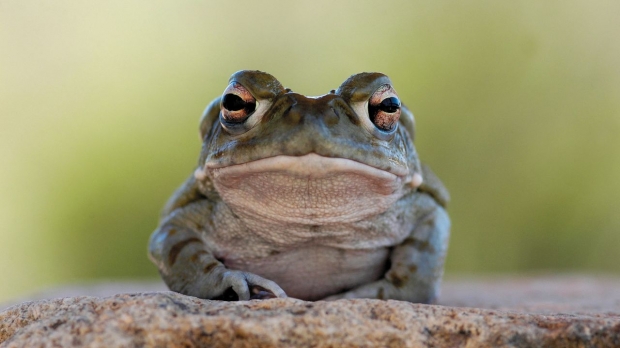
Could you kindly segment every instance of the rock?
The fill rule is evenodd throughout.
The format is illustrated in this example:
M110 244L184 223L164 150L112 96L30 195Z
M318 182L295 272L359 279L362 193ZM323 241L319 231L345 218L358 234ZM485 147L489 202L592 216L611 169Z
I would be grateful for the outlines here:
M497 277L487 278L481 277L453 278L446 281L440 301L443 305L459 307L470 307L545 314L563 313L592 315L601 314L620 315L620 278L615 277L572 275L544 275L533 277Z
M342 300L331 302L307 302L291 299L275 299L263 301L233 302L207 301L170 292L120 294L107 297L76 297L28 302L13 306L0 313L0 347L227 347L325 346L438 347L620 347L620 281L578 277L570 278L491 281L486 280L446 282L443 303L463 305L474 304L496 306L503 309L469 308L375 300ZM588 302L582 299L606 294L607 289L612 299L594 298ZM521 292L532 295L533 302L523 307L526 302Z

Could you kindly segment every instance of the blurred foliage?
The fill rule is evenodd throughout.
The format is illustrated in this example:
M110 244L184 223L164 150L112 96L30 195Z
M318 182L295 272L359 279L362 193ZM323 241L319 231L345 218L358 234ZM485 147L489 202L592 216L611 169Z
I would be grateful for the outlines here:
M0 300L49 285L99 278L157 277L156 268L146 259L146 241L156 225L159 210L172 191L191 173L199 152L198 119L204 106L224 89L229 75L240 69L260 69L275 75L282 83L306 95L324 94L358 71L380 71L390 75L401 97L417 115L417 150L449 187L453 198L449 211L454 222L447 273L549 271L620 272L620 39L620 1L406 1L396 2L356 1L270 2L236 1L53 1L0 1Z

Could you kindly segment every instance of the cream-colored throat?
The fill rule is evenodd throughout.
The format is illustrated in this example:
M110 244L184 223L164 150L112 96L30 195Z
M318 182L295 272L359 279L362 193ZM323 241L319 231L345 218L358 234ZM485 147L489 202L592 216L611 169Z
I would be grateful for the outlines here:
M383 212L402 196L403 177L349 159L324 157L316 154L310 154L303 156L276 156L242 164L218 168L207 163L202 171L197 171L197 176L208 174L225 203L237 214L279 222L318 225L352 222Z

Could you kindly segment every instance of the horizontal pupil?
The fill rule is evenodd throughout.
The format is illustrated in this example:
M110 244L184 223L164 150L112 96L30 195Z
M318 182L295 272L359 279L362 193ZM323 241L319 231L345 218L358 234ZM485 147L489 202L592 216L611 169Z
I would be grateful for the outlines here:
M240 97L234 94L226 94L224 97L222 106L228 110L232 111L236 111L244 109L246 106L246 102Z
M255 110L256 104L254 103L244 101L242 98L234 94L228 94L224 96L222 105L229 111L238 111L244 109L249 114Z
M398 98L394 97L390 97L385 99L378 105L378 109L387 113L393 113L397 111L400 107L400 102Z

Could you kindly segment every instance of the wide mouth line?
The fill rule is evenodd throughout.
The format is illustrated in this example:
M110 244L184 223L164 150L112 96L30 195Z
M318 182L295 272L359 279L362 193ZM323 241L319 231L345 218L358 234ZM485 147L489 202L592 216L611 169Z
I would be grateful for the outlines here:
M222 165L216 162L209 162L205 163L204 170L211 172L218 172L225 171L229 173L236 173L240 174L252 172L263 172L284 171L297 173L301 175L314 176L336 172L355 172L368 175L395 179L407 176L408 172L406 168L395 168L392 170L387 170L375 167L365 163L346 158L336 157L328 157L313 153L301 156L278 155L238 164L228 165Z

